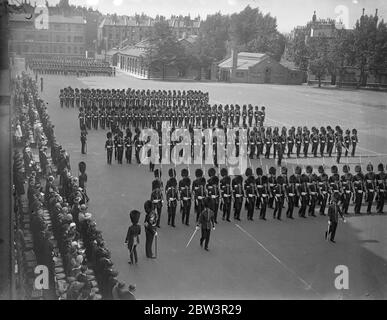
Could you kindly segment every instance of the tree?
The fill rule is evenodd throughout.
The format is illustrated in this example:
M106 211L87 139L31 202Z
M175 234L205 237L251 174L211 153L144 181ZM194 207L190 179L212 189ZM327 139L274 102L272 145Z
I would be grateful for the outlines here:
M161 21L155 23L151 36L148 40L149 40L149 45L145 57L145 63L151 70L156 67L161 66L162 70L162 75L163 81L165 78L166 66L175 66L181 70L187 62L184 58L184 49L173 34L170 28L168 23L165 21Z
M310 65L309 66L310 70L318 79L319 83L319 87L321 87L321 83L322 77L324 77L326 75L327 71L327 61L323 57L319 57L310 61Z

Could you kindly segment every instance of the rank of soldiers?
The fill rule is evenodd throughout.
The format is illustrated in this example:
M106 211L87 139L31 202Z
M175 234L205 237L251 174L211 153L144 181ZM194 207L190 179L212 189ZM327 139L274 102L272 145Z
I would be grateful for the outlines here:
M41 74L69 75L86 76L113 76L115 73L115 69L110 66L108 62L100 61L96 61L92 59L80 58L70 58L56 57L54 58L32 58L28 59L27 63L30 68L35 72Z
M181 128L197 127L208 128L228 125L232 127L262 126L265 119L265 106L260 111L258 106L246 105L241 106L237 105L209 105L209 95L200 91L160 90L156 91L127 89L118 90L112 89L75 89L68 87L61 90L59 95L61 107L72 107L77 106L79 110L80 127L85 126L90 129L99 127L103 129L112 127L131 128L159 128L164 121L169 122L172 127Z
M288 169L283 166L278 174L276 168L271 167L266 174L259 166L254 173L250 167L246 169L244 177L240 175L230 176L226 168L221 168L219 177L215 168L209 168L207 180L204 176L204 172L201 168L195 170L195 179L191 181L188 168L182 169L180 181L177 181L175 168L168 171L169 177L164 190L162 179L161 170L157 169L154 172L155 179L152 183L152 191L150 199L153 204L153 208L158 215L157 226L160 227L164 198L167 205L168 213L168 225L175 227L176 208L180 207L182 225L189 225L191 208L193 203L196 221L203 210L205 201L209 201L211 210L215 213L215 222L218 223L218 211L223 220L230 222L231 211L235 220L240 221L243 206L247 212L247 220L253 221L255 212L259 209L259 219L266 220L267 209L273 209L273 219L281 220L283 210L287 219L294 219L293 215L297 207L299 218L316 217L316 211L320 215L326 215L326 210L333 199L339 199L343 214L348 214L351 200L354 204L354 214L360 215L363 202L365 202L368 214L372 214L372 206L376 203L376 213L383 213L384 203L387 195L386 190L387 175L383 164L378 165L378 172L374 172L373 164L368 164L366 168L367 172L363 174L361 165L355 165L355 173L351 174L349 165L344 165L342 176L338 171L338 167L334 165L330 169L330 175L326 174L324 166L318 166L318 173L315 173L312 166L307 166L304 174L299 166L295 168L293 174L288 175Z

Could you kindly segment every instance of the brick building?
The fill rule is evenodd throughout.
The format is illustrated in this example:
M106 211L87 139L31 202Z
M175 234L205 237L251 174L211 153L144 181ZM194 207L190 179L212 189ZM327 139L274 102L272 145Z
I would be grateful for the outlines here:
M263 83L294 85L298 85L303 83L305 77L303 72L282 62L278 62L265 53L255 53L241 52L237 54L234 50L230 57L218 63L218 80L228 82L265 84Z
M82 16L73 16L69 17L61 15L49 15L49 25L48 29L37 29L35 26L35 16L31 19L26 19L27 14L12 14L9 19L9 50L10 54L22 55L27 57L36 56L42 57L49 56L81 57L85 57L86 47L86 39L85 35L86 29L86 23Z

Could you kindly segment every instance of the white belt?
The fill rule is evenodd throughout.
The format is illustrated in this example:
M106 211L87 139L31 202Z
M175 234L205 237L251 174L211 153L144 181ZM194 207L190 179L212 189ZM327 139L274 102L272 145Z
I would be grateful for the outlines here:
M314 192L310 192L312 196L313 195L316 195L318 193Z
M263 185L257 185L257 188L263 188Z
M218 197L216 195L212 195L211 198L214 199Z
M175 198L169 198L169 201L173 201L177 199Z
M277 198L278 197L282 196L282 194L276 194Z
M251 194L249 194L248 197L255 197L255 195Z
M161 201L160 199L156 200L153 200L154 203L157 203Z
M352 192L350 190L346 190L346 194L347 192L348 194Z
M242 195L238 194L235 196L239 198L240 197L242 197Z
M293 197L295 195L293 193L289 193L289 196Z
M232 195L227 194L224 194L223 197L230 197Z
M184 198L182 199L186 201L192 199L187 197L186 197L182 197Z
M267 197L267 194L262 194L262 197Z
M364 191L361 190L357 191L359 194L364 193L362 192Z
M306 192L302 192L301 195L306 195L307 193Z
M375 192L374 191L373 189L371 189L367 191L371 192Z
M274 187L274 184L269 184L270 187Z
M327 194L327 191L322 191L323 194Z
M385 192L385 190L383 189L378 190L381 192Z
M204 198L202 196L198 196L198 199L201 200Z

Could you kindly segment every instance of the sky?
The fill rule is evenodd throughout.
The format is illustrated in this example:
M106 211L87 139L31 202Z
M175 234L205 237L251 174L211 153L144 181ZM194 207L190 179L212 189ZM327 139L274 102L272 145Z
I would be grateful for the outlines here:
M69 4L91 6L103 13L113 13L129 15L143 12L153 17L159 14L168 17L172 14L179 15L189 15L194 18L199 14L203 20L208 14L212 14L220 11L224 14L231 14L243 10L248 4L252 7L257 7L264 13L268 13L277 18L278 31L286 33L290 32L295 26L304 25L311 20L314 10L316 10L318 18L336 18L340 15L347 28L352 28L356 21L360 16L362 12L362 8L366 8L366 14L374 14L377 7L379 10L379 16L387 20L387 0L69 0ZM48 0L49 4L55 5L59 0ZM37 1L39 2L44 0L31 0L31 4Z

